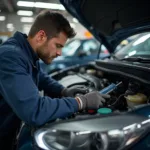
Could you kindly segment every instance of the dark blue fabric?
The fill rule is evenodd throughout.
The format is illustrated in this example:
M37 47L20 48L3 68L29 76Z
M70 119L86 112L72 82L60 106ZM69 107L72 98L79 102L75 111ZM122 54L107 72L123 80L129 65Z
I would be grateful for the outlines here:
M66 117L70 115L78 110L78 104L74 98L57 98L61 96L61 92L64 87L57 82L46 74L42 72L39 66L38 58L29 44L27 40L27 36L17 31L14 36L4 43L0 48L0 143L5 135L6 139L12 133L13 135L21 119L26 123L31 126L40 126L44 124L49 121L54 120L57 118L61 118ZM58 97L56 98L51 98L46 96L42 98L39 94L39 89L44 91L53 97Z
M31 132L29 128L25 125L23 125L21 129L21 131L19 135L19 137L17 143L16 150L44 150L37 146L37 144L35 142L34 138L33 140L33 134L31 137Z
M21 130L21 132L19 138L17 142L18 143L17 148L17 150L33 150L34 149L33 146L32 141L34 140L32 138L30 129L29 129L25 126L23 126Z

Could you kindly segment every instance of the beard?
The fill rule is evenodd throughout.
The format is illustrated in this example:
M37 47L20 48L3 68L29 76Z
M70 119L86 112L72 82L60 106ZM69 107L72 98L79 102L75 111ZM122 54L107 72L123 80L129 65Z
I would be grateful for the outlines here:
M51 64L51 63L55 57L49 56L49 54L48 54L43 50L45 49L37 49L37 54L40 59L46 64Z
M52 57L45 56L43 55L39 55L39 58L46 64L51 64L54 58Z
M52 58L46 59L47 58L43 59L41 58L44 63L48 65L52 63L53 59Z

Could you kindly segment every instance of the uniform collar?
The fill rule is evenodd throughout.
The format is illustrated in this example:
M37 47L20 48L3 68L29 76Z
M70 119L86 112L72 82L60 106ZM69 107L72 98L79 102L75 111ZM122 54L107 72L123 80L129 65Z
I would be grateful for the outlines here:
M38 59L39 61L39 57L38 56L33 49L29 43L27 39L27 35L17 31L14 35L14 38L16 38L20 45L23 51L27 54L30 59L30 60L34 65Z

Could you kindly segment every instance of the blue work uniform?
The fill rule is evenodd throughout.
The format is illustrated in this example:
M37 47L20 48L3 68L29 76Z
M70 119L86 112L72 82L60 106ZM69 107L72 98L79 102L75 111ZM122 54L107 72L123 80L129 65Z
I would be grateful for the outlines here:
M78 111L78 105L76 99L72 98L61 97L61 92L64 87L56 81L42 71L40 68L38 60L39 60L37 55L32 48L29 43L26 35L19 32L16 32L13 37L9 38L5 43L1 45L0 50L0 147L10 145L7 143L12 142L12 138L15 136L16 130L19 127L21 120L30 126L37 127L42 125L49 121L54 120L57 118L63 118L69 116L74 113ZM51 96L51 97L46 96L42 97L39 93L39 90L43 90Z

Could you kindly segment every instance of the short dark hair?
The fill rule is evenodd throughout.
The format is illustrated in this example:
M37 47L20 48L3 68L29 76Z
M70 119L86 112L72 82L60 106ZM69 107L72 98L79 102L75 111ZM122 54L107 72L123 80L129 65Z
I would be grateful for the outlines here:
M35 36L36 32L37 33L39 32L37 31L44 30L46 34L48 37L49 38L56 36L61 32L64 32L68 38L71 38L75 36L76 34L74 30L70 25L68 21L62 14L56 12L48 11L50 10L45 10L43 11L36 17L34 22L29 32L29 35L31 38Z

